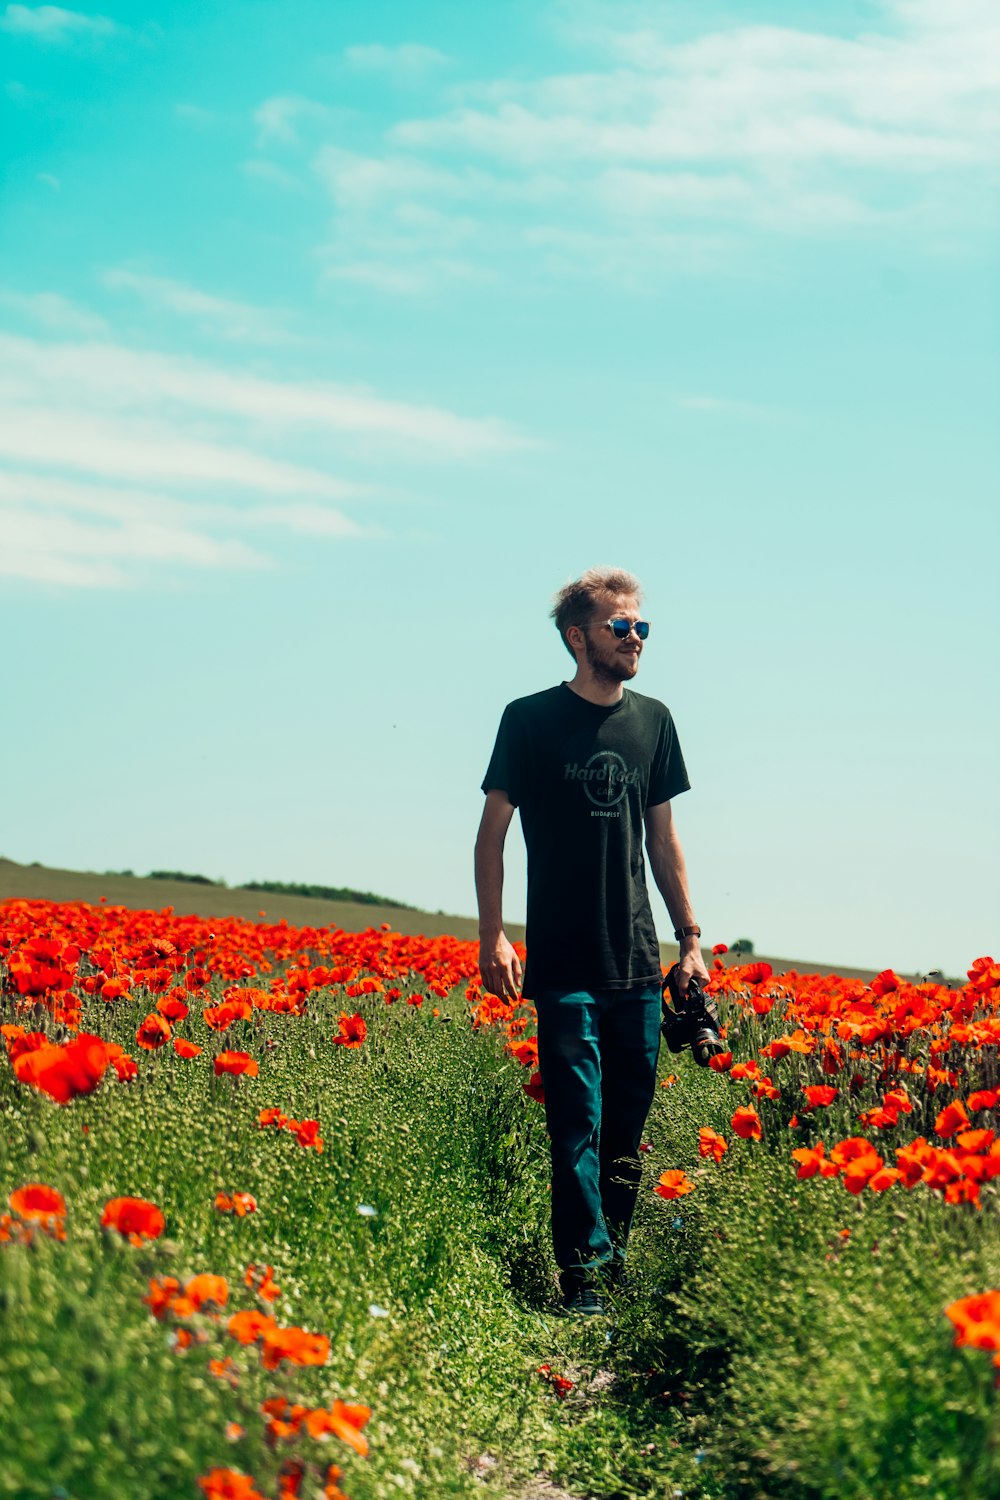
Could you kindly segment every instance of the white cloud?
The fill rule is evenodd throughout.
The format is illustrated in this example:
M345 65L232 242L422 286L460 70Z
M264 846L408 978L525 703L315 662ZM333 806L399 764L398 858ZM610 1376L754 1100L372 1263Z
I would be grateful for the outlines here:
M284 145L293 145L298 143L300 126L310 123L314 125L327 123L330 112L327 107L313 100L297 95L271 96L260 104L253 115L258 128L258 142L261 147L275 144Z
M472 456L521 441L500 423L467 421L443 409L386 400L367 390L252 376L202 361L134 350L109 342L47 342L0 333L0 575L65 587L127 587L149 582L155 563L169 570L258 569L273 566L292 539L305 537L320 545L385 535L377 523L360 524L341 508L372 500L378 489L334 472L334 463L353 452L378 463L397 443L445 458ZM7 305L68 320L80 312L56 294L7 294Z
M287 343L293 337L288 330L286 314L215 296L174 280L130 271L124 268L111 268L103 273L102 282L112 290L132 292L148 305L194 321L202 328L227 339L265 344Z
M359 72L387 75L392 81L407 83L413 82L438 69L450 61L445 54L436 49L418 44L404 43L392 47L379 44L358 45L347 48L344 53L344 59L350 68Z
M60 294L51 292L31 293L20 293L7 289L0 289L0 304L29 319L50 331L76 337L99 337L108 333L108 325L102 317L78 305Z
M200 569L261 570L274 566L273 557L246 539L267 530L328 540L378 536L377 528L360 526L329 506L297 501L241 507L179 500L163 493L57 476L0 469L0 575L79 586L135 586L145 579L143 564L175 565Z
M111 19L100 15L90 15L49 5L31 7L20 4L8 4L0 18L0 29L14 34L32 37L41 42L61 43L75 36L103 37L112 35L120 29Z
M55 191L61 190L61 182L59 178L49 173L42 172L35 175L38 181Z
M119 345L41 344L0 334L0 394L15 399L25 383L51 404L85 402L106 413L109 401L122 412L182 410L187 416L203 414L258 424L259 430L312 429L321 433L338 432L384 445L389 442L419 447L442 456L459 457L528 446L528 441L497 419L465 419L441 408L388 400L364 389L319 382L282 381L217 367L197 360L129 349Z
M552 270L565 264L622 282L655 281L672 268L698 267L680 241L709 242L714 266L746 263L740 251L751 234L904 237L933 253L945 228L950 246L994 230L1000 130L1000 7L995 0L882 0L870 29L847 35L792 26L736 25L682 37L663 0L588 4L575 0L564 7L564 33L593 58L592 65L537 77L496 77L454 85L448 92L449 107L395 121L381 146L362 155L333 145L318 151L313 165L332 198L335 214L326 274L398 293L447 285L446 264L456 258L480 275L517 275L534 247L560 247ZM657 258L665 243L678 251L664 263Z

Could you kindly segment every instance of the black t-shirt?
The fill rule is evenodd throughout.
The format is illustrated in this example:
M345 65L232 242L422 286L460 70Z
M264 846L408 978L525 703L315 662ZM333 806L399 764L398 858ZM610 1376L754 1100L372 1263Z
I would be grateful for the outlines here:
M657 700L626 690L618 703L609 708L590 703L563 684L510 703L505 710L482 790L501 789L519 810L528 854L526 997L547 989L622 990L661 979L660 955L647 892L643 854L643 813L690 787L669 709Z

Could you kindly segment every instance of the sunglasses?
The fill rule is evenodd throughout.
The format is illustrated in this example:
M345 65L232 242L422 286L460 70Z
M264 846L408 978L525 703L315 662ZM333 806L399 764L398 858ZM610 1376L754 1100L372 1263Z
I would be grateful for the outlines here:
M611 629L616 639L623 640L628 638L633 629L639 640L643 641L648 638L650 627L649 622L644 620L632 621L622 618L616 618L601 622Z

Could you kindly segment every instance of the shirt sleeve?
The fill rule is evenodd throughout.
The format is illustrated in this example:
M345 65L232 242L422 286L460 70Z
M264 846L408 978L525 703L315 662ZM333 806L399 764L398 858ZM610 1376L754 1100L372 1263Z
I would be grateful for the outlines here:
M651 771L647 801L647 806L656 806L689 789L690 783L670 711L665 709Z
M527 739L524 726L512 703L503 712L493 751L482 787L484 793L494 789L505 791L513 806L519 806L526 794L529 762L526 752Z

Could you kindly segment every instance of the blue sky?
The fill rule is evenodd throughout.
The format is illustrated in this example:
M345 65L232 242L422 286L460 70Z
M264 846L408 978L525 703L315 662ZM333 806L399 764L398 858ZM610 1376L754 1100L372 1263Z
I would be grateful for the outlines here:
M709 941L751 937L760 951L852 964L955 971L996 948L1000 853L997 555L1000 405L997 12L992 0L846 0L846 4L484 0L484 4L122 4L91 11L0 3L0 103L6 183L0 203L0 628L5 646L4 855L77 868L185 868L219 876L352 883L435 909L472 912L471 853L484 770L503 703L568 676L572 667L547 616L552 591L593 563L627 566L642 577L653 630L635 686L672 706L694 787L677 805L697 913ZM524 860L512 835L505 910L523 917Z

